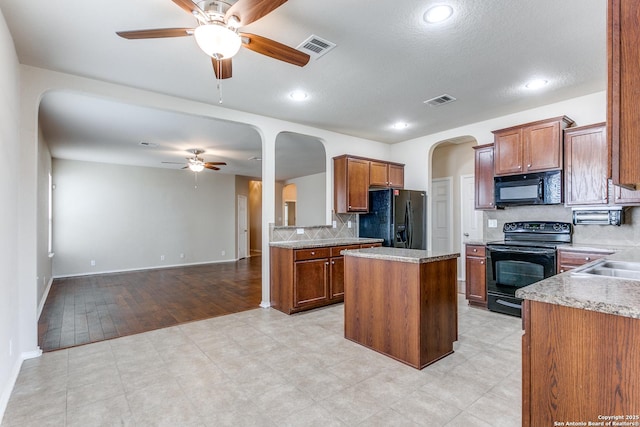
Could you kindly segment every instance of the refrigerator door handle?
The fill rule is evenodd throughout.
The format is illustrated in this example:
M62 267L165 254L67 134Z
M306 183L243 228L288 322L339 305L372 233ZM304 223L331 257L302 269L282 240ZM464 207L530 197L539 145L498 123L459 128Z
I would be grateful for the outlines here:
M405 248L412 248L412 236L413 238L412 231L413 233L412 226L411 203L408 199L405 204L405 216L404 220L406 232L407 237L405 243Z

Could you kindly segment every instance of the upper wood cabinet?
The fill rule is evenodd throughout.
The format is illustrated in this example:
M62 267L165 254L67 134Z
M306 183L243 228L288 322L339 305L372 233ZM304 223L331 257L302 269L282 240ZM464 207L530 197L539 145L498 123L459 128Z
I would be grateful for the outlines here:
M494 131L494 169L495 175L511 175L559 169L563 168L562 132L565 128L571 126L574 122L566 116L561 116L500 130Z
M610 173L609 151L606 136L606 123L600 123L592 125L572 128L564 130L565 180L565 204L569 206L576 205L590 205L607 204L609 199L608 190L608 180Z
M404 188L404 165L347 155L334 157L334 208L336 213L368 213L369 187Z
M482 210L495 209L494 188L494 144L486 144L474 147L475 171L475 209Z
M371 160L370 163L370 186L376 187L404 188L404 165Z
M607 134L611 143L612 155L612 177L614 184L640 189L640 147L640 111L638 100L640 88L640 3L636 0L608 0L608 47Z
M363 159L345 156L341 156L334 158L334 208L337 213L367 212L368 210L369 169L370 161Z

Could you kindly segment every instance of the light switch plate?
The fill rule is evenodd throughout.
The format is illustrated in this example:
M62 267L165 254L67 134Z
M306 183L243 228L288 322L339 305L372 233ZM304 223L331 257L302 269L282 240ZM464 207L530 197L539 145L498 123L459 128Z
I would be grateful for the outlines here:
M497 228L497 219L488 219L488 228Z
M297 228L296 230L297 234L304 234L304 229L302 228Z

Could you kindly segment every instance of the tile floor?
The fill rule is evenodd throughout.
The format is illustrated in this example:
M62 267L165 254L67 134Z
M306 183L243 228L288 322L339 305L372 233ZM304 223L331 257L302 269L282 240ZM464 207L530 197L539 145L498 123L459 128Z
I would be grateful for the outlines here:
M291 316L269 309L258 309L45 354L39 358L25 361L7 407L1 427L56 426L356 426L511 426L521 426L521 320L469 307L463 297L459 296L459 340L455 345L455 353L420 371L343 339L343 306L339 305Z

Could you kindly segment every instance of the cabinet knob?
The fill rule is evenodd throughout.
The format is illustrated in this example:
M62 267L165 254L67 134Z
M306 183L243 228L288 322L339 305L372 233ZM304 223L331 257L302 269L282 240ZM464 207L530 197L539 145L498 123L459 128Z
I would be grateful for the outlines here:
M562 273L566 271L564 269L560 269L560 273Z
M315 255L315 251L313 251L312 250L311 255Z
M474 247L473 252L477 252L477 249L475 248Z
M490 201L489 206L493 206L493 204L495 203L491 202Z
M527 164L527 167L530 168L531 166L531 164Z
M486 263L483 261L481 261L480 264L483 265Z
M329 265L329 262L325 262L325 265Z
M522 166L520 165L518 165L518 169L522 169Z
M332 261L331 264L334 265L335 265L335 261Z
M591 259L591 258L587 256L586 258L585 256L585 260L588 261Z

